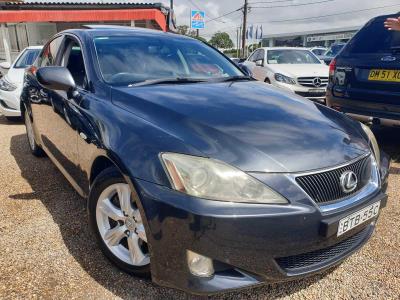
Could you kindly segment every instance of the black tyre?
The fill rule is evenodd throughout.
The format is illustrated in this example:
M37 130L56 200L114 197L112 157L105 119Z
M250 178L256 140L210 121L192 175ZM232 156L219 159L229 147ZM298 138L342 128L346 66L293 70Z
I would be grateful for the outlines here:
M270 84L271 84L270 80L271 79L267 78L265 79L265 83Z
M40 157L44 156L44 152L42 148L36 142L33 130L33 125L28 112L29 111L25 110L24 115L24 120L26 128L26 132L29 146L32 154L35 156Z
M122 270L130 274L142 277L150 277L150 257L146 234L139 209L132 194L131 186L129 186L116 168L112 167L101 172L95 179L90 192L88 205L89 221L91 227L101 249L105 256L113 263Z

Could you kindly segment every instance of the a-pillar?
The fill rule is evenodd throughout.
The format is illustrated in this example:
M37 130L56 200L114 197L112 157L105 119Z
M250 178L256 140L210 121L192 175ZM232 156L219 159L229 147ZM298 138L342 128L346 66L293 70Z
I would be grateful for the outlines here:
M11 47L9 31L7 26L5 23L1 23L0 27L1 27L2 40L3 42L6 60L7 61L11 64L12 63L11 52Z

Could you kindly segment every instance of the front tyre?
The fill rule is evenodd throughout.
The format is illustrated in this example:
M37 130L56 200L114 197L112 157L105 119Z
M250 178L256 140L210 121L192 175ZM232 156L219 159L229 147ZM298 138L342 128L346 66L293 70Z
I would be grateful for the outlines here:
M142 277L150 277L150 259L149 248L147 242L147 238L142 219L138 206L133 198L131 189L116 168L108 168L99 174L96 178L91 189L88 206L89 210L89 221L101 249L108 259L125 272Z
M24 115L24 120L26 128L26 132L29 145L32 154L35 156L39 157L44 156L44 152L40 146L36 142L33 129L33 125L31 119L27 110L25 110Z

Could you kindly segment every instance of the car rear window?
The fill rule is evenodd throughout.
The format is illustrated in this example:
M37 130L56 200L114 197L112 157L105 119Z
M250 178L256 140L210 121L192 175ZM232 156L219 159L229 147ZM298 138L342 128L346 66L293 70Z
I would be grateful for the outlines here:
M391 31L387 30L384 26L384 22L388 16L383 16L374 19L370 21L350 40L345 48L342 53L342 55L347 56L354 54L377 54L399 52L400 50L400 32L396 31ZM395 15L390 17L396 17Z

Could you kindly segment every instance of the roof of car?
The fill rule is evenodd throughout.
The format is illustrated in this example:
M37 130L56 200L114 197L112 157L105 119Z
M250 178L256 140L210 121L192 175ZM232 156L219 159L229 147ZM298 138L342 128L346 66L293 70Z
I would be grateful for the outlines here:
M24 49L28 49L31 50L38 49L42 49L43 47L43 45L39 45L41 46L29 46Z
M111 36L125 34L135 34L135 33L143 35L156 36L166 36L184 38L188 39L192 39L192 38L185 36L169 32L165 32L158 30L136 27L125 26L113 25L83 25L82 28L76 29L69 29L62 32L65 33L72 33L78 35L82 35L87 34L92 37L99 36Z

